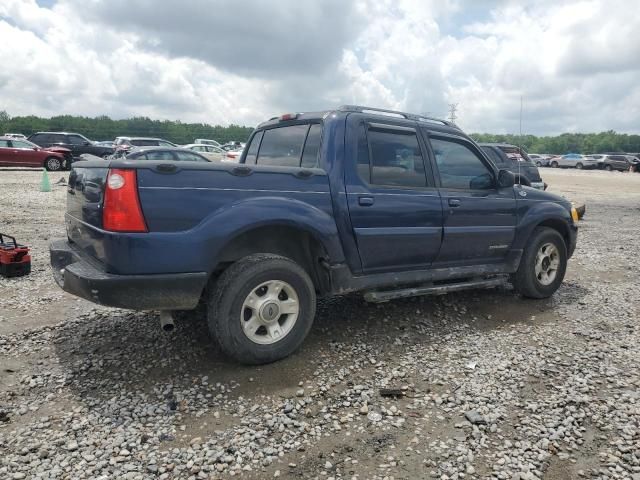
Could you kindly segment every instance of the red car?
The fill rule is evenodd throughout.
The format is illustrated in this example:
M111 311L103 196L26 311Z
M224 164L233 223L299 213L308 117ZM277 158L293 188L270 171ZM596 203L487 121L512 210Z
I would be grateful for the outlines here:
M56 171L68 168L71 164L72 154L69 149L61 147L55 147L43 148L26 140L18 139L4 136L0 136L0 166L25 167L43 167L50 171Z

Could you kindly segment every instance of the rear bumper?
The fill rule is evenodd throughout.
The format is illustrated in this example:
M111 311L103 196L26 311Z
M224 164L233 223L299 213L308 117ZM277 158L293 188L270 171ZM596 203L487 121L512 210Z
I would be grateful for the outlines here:
M138 275L117 275L106 273L79 252L66 239L52 241L50 245L50 259L56 283L67 292L95 303L108 306L138 310L175 310L192 309L196 307L207 281L206 272L170 274Z

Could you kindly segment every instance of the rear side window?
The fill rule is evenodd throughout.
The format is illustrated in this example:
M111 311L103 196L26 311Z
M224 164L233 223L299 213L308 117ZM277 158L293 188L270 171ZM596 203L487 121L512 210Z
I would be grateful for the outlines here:
M483 150L486 155L496 164L504 164L503 159L493 148L489 147L482 147Z
M368 183L371 183L369 149L367 139L366 128L365 124L361 124L358 131L357 160L357 171L359 176Z
M135 146L159 146L161 143L155 140L138 139L134 139L136 140L131 140L129 144Z
M426 180L424 162L420 147L417 138L416 132L411 130L404 131L386 130L370 128L367 134L370 148L371 178L371 184L407 187L426 187Z
M175 153L179 161L188 161L203 162L207 162L209 161L200 156L194 153L178 151L177 151L173 153Z
M301 163L301 167L310 168L317 168L319 165L319 154L321 138L321 132L322 128L320 124L312 124L309 128L306 141L304 147Z
M254 135L248 148L247 153L245 159L245 163L250 164L255 164L259 147L264 133L264 131L261 131Z
M150 151L146 152L145 157L149 160L165 160L172 161L176 160L176 159L172 153L173 152L160 150L158 151Z
M0 140L0 148L7 147L9 147L8 140Z
M283 127L266 130L264 133L257 160L257 164L296 167L300 165L301 154L309 125L293 125L291 126Z

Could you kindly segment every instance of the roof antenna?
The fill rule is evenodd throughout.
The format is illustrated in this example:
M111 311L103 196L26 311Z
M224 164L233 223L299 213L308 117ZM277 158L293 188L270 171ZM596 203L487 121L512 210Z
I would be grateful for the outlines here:
M518 147L519 151L519 157L517 158L518 166L518 184L521 188L521 165L523 156L522 147L522 122L523 102L523 98L521 94L520 101L520 105L519 128L519 143Z

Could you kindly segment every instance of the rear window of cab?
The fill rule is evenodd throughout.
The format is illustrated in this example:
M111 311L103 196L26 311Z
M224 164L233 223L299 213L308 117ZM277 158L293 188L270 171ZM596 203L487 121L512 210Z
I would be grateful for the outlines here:
M262 130L256 133L252 138L247 148L247 153L245 159L245 164L251 164L292 167L319 168L319 152L321 143L322 125L318 123L302 124L290 125Z

